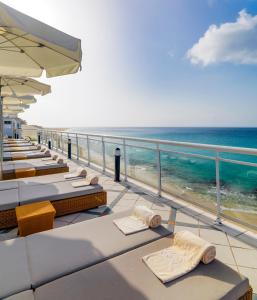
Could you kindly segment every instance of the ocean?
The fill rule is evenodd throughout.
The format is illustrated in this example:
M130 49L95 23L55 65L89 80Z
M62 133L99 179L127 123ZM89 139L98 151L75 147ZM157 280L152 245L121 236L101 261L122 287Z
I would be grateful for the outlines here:
M163 147L163 151L161 155L162 177L162 189L167 192L171 193L214 210L216 209L215 162L211 160L202 159L173 153L165 152L165 149L174 150L179 150L185 152L202 154L210 156L215 156L215 152L173 147ZM257 148L257 128L170 128L144 127L134 128L104 127L98 128L73 128L69 131L135 137L168 140L186 142L252 148ZM257 223L257 168L249 166L220 162L220 177L223 213L238 218ZM129 176L142 181L157 188L156 152L153 150L146 150L130 146L127 152L129 169L128 170ZM248 155L230 154L222 153L221 157L237 160L257 163L257 157ZM108 144L106 149L107 163L112 168L114 145ZM99 160L101 150L97 142L93 142L91 146L93 152L95 151L96 163L97 161L97 152Z

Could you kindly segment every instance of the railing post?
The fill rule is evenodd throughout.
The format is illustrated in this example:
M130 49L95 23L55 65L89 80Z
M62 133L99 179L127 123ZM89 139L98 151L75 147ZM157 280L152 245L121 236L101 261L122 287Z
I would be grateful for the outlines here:
M60 150L60 136L61 135L57 134L57 150Z
M79 160L79 147L78 136L76 132L76 146L77 152L76 150L77 156L77 160Z
M103 173L104 173L106 169L106 165L105 150L105 146L104 137L102 137L102 148L103 162Z
M90 144L88 143L90 143L88 134L87 136L87 145L88 159L88 166L90 166Z
M72 142L70 138L68 136L67 149L67 155L68 159L72 159L72 153L71 146Z
M127 140L123 139L123 145L124 161L124 176L125 174L124 179L125 183L127 180L127 154L126 149L127 151L126 146L126 141Z
M38 137L38 144L41 144L41 133L39 132L37 133Z
M161 158L159 144L156 144L156 149L157 147L156 151L157 159L157 178L158 182L157 183L157 195L160 196L161 196Z
M52 149L54 149L54 140L53 135L54 137L52 130L51 132L51 139Z
M62 132L61 134L61 148L63 154L63 143Z
M215 225L220 225L222 224L221 217L221 201L220 184L220 179L219 162L219 154L220 153L216 152L215 166L216 172L216 193L217 209L217 213L215 223Z

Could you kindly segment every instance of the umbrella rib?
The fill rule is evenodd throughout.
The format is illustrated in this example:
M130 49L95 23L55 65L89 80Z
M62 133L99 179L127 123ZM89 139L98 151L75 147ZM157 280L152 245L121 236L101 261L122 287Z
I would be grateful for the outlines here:
M16 36L13 38L9 39L9 41L15 40L16 39L20 37L22 38L28 34L25 34L20 36L13 34ZM6 41L2 41L4 42L0 42L0 45L6 43ZM2 36L6 38L5 35L2 35ZM14 33L8 32L6 32L12 34Z
M1 48L0 46L0 51L3 51L16 53L20 53L20 51L9 49Z
M44 68L31 57L29 56L31 55L29 55L21 48L12 41L10 41L6 36L5 38L6 40L11 43L15 46L23 52L21 53L23 53L31 59L35 64L39 66L40 69L42 69Z
M28 80L26 78L27 81L26 84L22 82L17 81L17 79L12 79L13 81L19 83L21 85L26 85L29 87L33 88L35 90L40 92L41 94L42 92L43 91L39 89L32 86L28 84L27 84Z
M0 49L6 49L13 48L17 48L17 46L0 46ZM38 48L38 46L25 46L21 45L18 47L27 48Z
M12 93L16 95L15 91L14 91L10 85L9 85L7 80L5 79L7 78L1 77L2 80L6 82L6 86L8 86L12 92Z
M79 63L81 62L77 60L73 58L72 58L69 56L60 52L59 51L54 49L49 46L47 46L43 44L38 43L39 45L37 46L39 47L43 46L42 45L47 48L57 53L74 61ZM28 33L25 34L21 36L18 35L9 31L7 31L5 32L15 35L18 39L19 37L23 38L28 41L35 43L37 43L37 42L34 41L26 37L25 37ZM5 38L7 39L6 36Z
M49 46L47 46L43 44L41 44L39 47L42 47L41 45L44 45L42 46L47 48L54 52L55 52L67 58L69 58L69 59L79 63L81 62L77 60L73 58L72 58L69 56L57 50L52 48ZM31 42L35 42L25 37L22 37L25 39Z

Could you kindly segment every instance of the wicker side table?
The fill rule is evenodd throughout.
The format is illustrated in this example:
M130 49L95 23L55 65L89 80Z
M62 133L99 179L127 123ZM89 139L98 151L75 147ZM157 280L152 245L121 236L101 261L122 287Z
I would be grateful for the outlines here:
M53 223L56 212L50 201L42 201L44 202L39 202L21 206L15 207L18 226L18 231L20 236L26 236L38 232L48 230L53 228Z

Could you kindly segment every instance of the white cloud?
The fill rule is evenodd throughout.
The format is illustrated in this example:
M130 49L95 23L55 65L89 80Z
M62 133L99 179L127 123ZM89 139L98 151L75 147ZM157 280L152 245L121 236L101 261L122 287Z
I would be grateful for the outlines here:
M187 53L187 58L194 64L201 64L205 66L216 63L229 62L229 63L254 65L257 64L257 15L253 16L249 14L244 10L239 12L239 16L235 23L225 23L220 25L219 27L215 25L211 25L204 35L199 40Z

